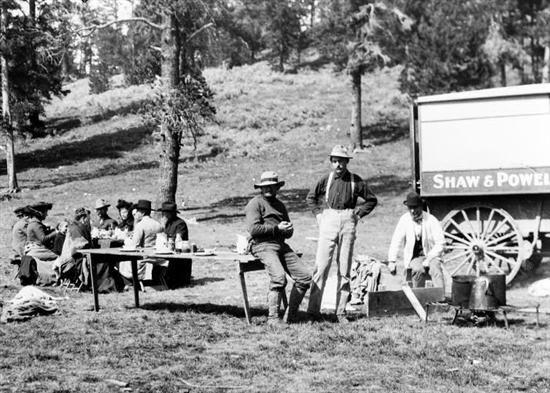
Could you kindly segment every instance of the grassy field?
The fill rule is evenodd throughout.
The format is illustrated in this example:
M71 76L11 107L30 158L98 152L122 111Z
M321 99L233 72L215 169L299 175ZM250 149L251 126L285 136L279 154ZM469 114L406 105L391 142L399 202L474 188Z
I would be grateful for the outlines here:
M208 262L193 265L193 286L161 293L150 289L141 296L143 308L134 310L132 293L101 295L101 312L91 312L92 296L88 293L71 293L54 316L38 317L28 322L0 325L0 392L115 392L123 389L108 383L107 378L127 382L132 392L211 392L234 391L261 392L390 392L488 392L519 391L546 392L550 390L550 347L547 315L542 317L543 327L536 330L533 317L513 313L509 331L498 326L479 328L450 326L450 313L438 313L428 325L414 317L362 318L344 326L328 322L310 325L302 322L287 329L270 329L265 324L267 278L262 271L247 274L253 319L250 327L244 323L239 286L233 264ZM286 182L281 195L288 207L296 230L290 245L304 253L303 262L313 267L315 244L305 238L316 235L315 220L303 201L314 180L328 169L327 154L335 143L346 143L349 124L349 96L346 75L334 75L328 70L290 75L271 73L265 64L231 70L207 70L206 77L216 93L218 123L211 126L196 152L186 145L180 167L178 203L186 205L182 215L190 224L191 240L204 247L231 247L237 233L245 233L243 207L254 194L253 182L263 170L275 169ZM118 88L98 96L88 96L86 81L74 82L71 95L48 106L47 115L64 121L53 137L17 142L19 180L24 191L0 203L0 299L5 302L19 290L7 259L13 208L42 199L55 202L49 221L53 224L80 206L92 206L96 198L154 199L157 188L157 154L149 128L145 127L137 110L151 92L148 87ZM384 258L394 226L403 209L401 202L409 189L410 167L407 133L407 99L398 92L396 78L398 70L385 70L364 78L365 117L370 148L354 157L350 169L368 179L380 201L373 214L359 224L356 253ZM534 277L526 277L507 293L511 304L525 305L532 301L526 295L526 286ZM5 164L1 162L0 184L6 184ZM385 273L383 278L391 287L398 281ZM536 275L550 274L547 262Z

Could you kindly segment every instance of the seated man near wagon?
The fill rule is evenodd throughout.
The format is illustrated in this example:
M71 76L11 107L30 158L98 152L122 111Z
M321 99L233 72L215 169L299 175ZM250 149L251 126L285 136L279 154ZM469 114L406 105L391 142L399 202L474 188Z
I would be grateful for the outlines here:
M268 324L273 325L281 323L279 316L279 308L286 285L286 274L289 274L294 281L289 300L287 312L285 318L287 323L295 322L297 312L305 294L311 283L311 275L307 267L285 241L293 235L293 227L284 204L276 196L277 192L286 182L278 180L278 176L274 171L263 172L259 183L254 184L254 188L260 189L261 193L250 200L245 209L247 228L251 238L251 252L264 264L270 279L268 298Z
M431 214L423 210L423 199L415 192L410 192L403 203L409 211L402 215L394 231L388 253L389 269L393 275L396 271L396 262L399 249L404 244L403 252L404 276L406 277L407 269L411 269L413 287L424 287L427 275L431 276L434 287L444 287L444 280L440 257L445 245L444 234L440 222Z

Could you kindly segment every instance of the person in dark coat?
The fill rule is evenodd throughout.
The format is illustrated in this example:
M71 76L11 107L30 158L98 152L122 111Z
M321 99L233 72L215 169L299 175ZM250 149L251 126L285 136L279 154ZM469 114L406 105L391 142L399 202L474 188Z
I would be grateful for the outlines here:
M189 283L191 275L192 260L169 260L168 267L158 266L154 266L153 271L153 280L163 283L170 289L180 287ZM163 202L160 209L156 210L161 213L161 223L167 236L172 238L176 241L188 241L188 230L187 225L184 220L177 216L178 211L176 203L170 202Z
M181 236L182 240L188 240L188 230L186 222L184 220L177 216L178 211L176 203L170 202L163 202L160 209L156 210L160 212L162 216L161 223L164 227L164 231L168 237L172 237L175 239L178 233Z
M27 229L26 254L44 261L54 260L58 256L52 251L53 245L53 241L58 231L50 228L43 224L43 220L47 217L48 212L52 207L52 203L40 202L37 204L28 206L29 211L31 216L28 222Z
M24 248L26 243L27 237L27 229L28 221L31 215L29 209L26 205L25 207L20 207L14 210L14 212L18 220L12 227L12 240L11 238L12 251L13 251L11 259L14 260L19 260L24 254Z
M132 210L133 204L130 202L120 199L119 199L117 203L116 207L119 211L120 221L118 225L119 229L123 230L127 230L128 232L132 232L134 228L134 218L132 214Z
M99 199L96 201L95 208L99 219L98 228L101 230L114 230L118 225L117 221L108 216L108 208L110 205L103 199Z

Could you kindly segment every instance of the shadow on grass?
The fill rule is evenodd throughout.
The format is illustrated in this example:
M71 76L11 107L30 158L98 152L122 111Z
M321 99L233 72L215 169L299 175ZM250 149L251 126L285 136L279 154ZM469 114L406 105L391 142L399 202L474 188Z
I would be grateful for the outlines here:
M409 136L409 131L408 124L405 122L396 121L392 119L384 119L384 118L373 124L362 127L362 134L364 139L365 145L370 145L377 146L403 139Z
M151 311L164 310L171 312L193 312L201 314L227 315L239 318L245 318L244 309L241 307L230 305L223 305L208 303L199 304L187 303L189 304L177 303L160 302L156 303L148 303L141 306L142 309L151 310ZM250 313L251 317L266 316L266 310L258 308L250 308Z
M226 198L206 206L198 207L192 207L185 210L193 210L204 215L197 218L197 221L205 221L220 220L223 222L231 222L242 219L245 215L244 211L246 204L254 197L250 195ZM411 187L409 178L404 178L393 175L381 175L367 179L370 188L375 194L394 193L401 193ZM292 213L300 212L301 213L311 211L310 207L306 204L306 199L309 189L286 189L282 188L277 196L285 205L288 211Z
M17 169L22 171L34 168L56 168L60 166L66 166L92 159L104 158L107 159L113 159L120 158L123 152L131 151L137 148L151 135L152 131L149 127L141 126L115 132L108 134L95 135L87 139L71 142L62 143L43 150L36 150L16 155ZM5 160L0 163L0 172L6 172L6 167Z

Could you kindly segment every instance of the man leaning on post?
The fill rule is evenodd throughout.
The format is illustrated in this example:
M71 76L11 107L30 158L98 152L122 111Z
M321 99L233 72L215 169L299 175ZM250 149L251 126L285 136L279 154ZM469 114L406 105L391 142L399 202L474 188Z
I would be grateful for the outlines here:
M286 274L289 274L294 281L289 300L288 307L285 317L287 323L296 322L296 315L300 304L311 282L311 276L307 268L296 254L285 241L293 235L293 227L284 204L276 196L277 192L286 182L278 180L278 176L275 172L269 171L262 173L260 182L255 184L254 188L259 188L262 193L250 200L245 209L246 215L246 223L251 239L251 251L265 266L270 279L268 298L268 324L275 325L282 323L278 314L283 292L286 286Z
M365 182L359 176L348 171L347 166L351 157L344 146L337 145L332 150L329 156L331 168L330 173L323 176L309 192L306 200L316 217L319 228L319 232L316 259L308 308L308 313L313 320L319 320L322 297L333 256L336 250L338 269L338 280L336 308L335 312L339 322L346 322L345 311L346 304L350 299L350 274L357 223L363 217L369 214L377 204L377 199ZM357 204L358 198L363 199L363 203Z
M404 244L403 252L404 276L406 277L407 269L411 269L412 287L424 287L427 274L431 276L434 287L444 287L444 280L440 257L445 245L444 234L440 223L436 217L423 210L423 199L415 192L410 192L403 203L409 210L401 216L394 231L388 253L389 268L391 273L395 275L396 267L396 261L399 249Z

